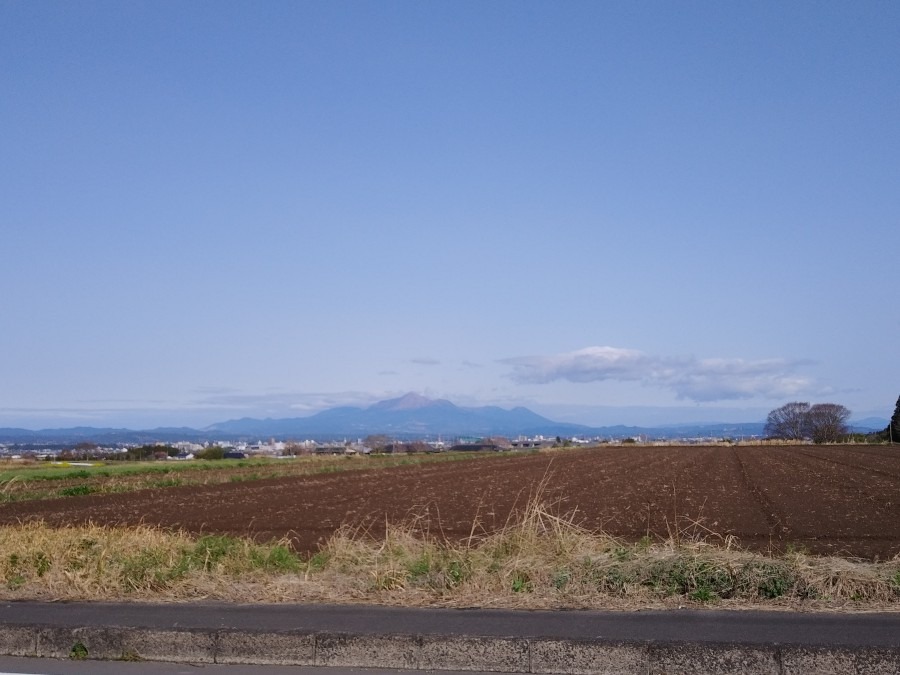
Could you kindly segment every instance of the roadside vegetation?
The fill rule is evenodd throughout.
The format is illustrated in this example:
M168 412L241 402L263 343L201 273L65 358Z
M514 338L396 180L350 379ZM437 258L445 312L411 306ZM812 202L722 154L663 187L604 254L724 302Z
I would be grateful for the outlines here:
M206 485L243 481L412 465L429 463L477 459L488 455L473 453L393 454L311 456L233 460L164 461L59 463L39 462L28 464L0 464L0 503L18 501L47 499L94 494L107 494L190 485Z
M0 595L1 599L176 601L206 599L236 602L358 602L412 606L547 608L619 608L696 606L847 610L896 609L900 601L900 560L872 562L805 555L801 550L774 556L744 551L734 539L724 539L690 521L674 525L668 538L628 543L581 529L568 518L556 517L536 498L507 526L488 536L474 523L469 539L459 544L417 533L417 522L388 526L385 536L373 539L365 531L342 529L313 556L305 558L293 553L287 540L261 544L246 539L215 535L197 537L150 527L118 528L94 526L51 528L37 522L0 528Z

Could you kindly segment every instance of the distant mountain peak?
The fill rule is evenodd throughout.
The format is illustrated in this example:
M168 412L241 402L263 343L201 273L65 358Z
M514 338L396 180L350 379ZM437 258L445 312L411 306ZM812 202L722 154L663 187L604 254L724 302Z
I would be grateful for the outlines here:
M413 392L410 392L401 397L383 401L374 404L369 407L369 410L378 411L394 411L415 410L448 403L447 401L430 399Z

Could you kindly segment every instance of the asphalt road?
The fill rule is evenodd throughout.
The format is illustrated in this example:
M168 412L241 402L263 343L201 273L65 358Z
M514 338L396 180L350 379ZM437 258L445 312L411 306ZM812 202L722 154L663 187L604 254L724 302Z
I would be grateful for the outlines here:
M284 604L268 605L95 603L52 603L16 602L0 604L0 621L4 624L39 624L59 626L106 625L173 629L235 629L259 631L312 631L381 634L434 635L621 640L625 641L690 642L866 647L897 647L900 643L900 613L819 613L695 610L616 612L590 611L541 611L418 609L354 605L341 606Z

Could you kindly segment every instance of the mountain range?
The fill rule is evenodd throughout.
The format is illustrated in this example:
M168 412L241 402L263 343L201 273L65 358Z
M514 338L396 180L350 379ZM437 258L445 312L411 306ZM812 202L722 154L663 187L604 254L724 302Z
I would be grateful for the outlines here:
M579 436L626 437L644 435L656 438L725 437L760 436L763 432L764 422L677 425L646 427L620 425L597 427L553 421L521 406L508 410L496 406L462 407L443 399L431 399L412 393L401 397L379 402L367 407L338 407L325 410L311 416L273 419L241 418L217 423L201 429L182 427L144 430L86 427L35 430L0 428L0 443L59 443L87 441L102 443L130 442L143 443L182 440L293 439L317 439L354 438L374 434L384 434L399 438L419 438L431 436ZM853 423L854 430L871 431L885 428L887 420L868 418Z
M241 435L252 435L364 436L372 433L405 436L446 435L499 435L549 433L584 434L590 427L554 422L522 407L507 410L496 406L476 407L461 407L443 399L430 399L411 393L399 398L378 402L366 408L350 407L332 408L308 417L264 420L245 418L212 425L206 430Z

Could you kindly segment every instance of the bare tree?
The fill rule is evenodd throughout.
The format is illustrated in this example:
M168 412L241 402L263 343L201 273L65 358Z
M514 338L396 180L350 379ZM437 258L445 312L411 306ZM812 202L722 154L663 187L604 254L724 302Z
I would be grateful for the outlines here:
M813 405L807 413L809 435L815 443L837 442L847 435L848 431L847 423L852 412L842 405L829 403Z
M371 449L372 452L377 453L384 452L386 447L390 445L393 442L389 436L382 434L374 434L366 437L363 441L363 445Z
M788 440L801 440L808 436L807 417L811 405L807 402L791 402L771 411L768 415L764 431L766 437Z

